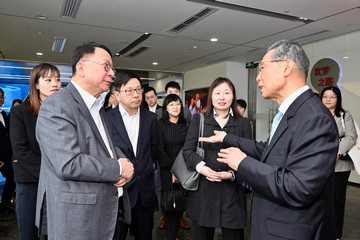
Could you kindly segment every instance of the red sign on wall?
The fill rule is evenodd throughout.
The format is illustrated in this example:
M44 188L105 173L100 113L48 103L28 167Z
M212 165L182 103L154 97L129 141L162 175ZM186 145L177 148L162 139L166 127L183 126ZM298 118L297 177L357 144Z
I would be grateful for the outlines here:
M336 86L339 79L340 68L337 62L332 59L328 58L324 58L324 59L319 60L313 67L311 71L311 82L314 88L320 93L322 89L328 86Z

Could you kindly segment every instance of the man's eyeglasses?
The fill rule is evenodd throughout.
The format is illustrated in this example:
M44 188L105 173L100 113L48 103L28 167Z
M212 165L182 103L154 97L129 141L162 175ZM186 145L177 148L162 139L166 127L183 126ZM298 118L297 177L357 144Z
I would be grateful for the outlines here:
M129 96L133 95L135 91L137 94L142 94L143 90L142 88L137 88L135 89L131 89L121 90L118 92L125 92L126 95Z
M338 98L334 96L324 96L326 95L322 96L322 99L325 99L334 100Z
M108 71L109 73L110 69L114 72L114 76L116 74L116 70L110 63L106 61L102 63L103 62L100 62L92 60L82 60L82 62L89 62L96 63L102 65L104 65L104 68L107 73Z

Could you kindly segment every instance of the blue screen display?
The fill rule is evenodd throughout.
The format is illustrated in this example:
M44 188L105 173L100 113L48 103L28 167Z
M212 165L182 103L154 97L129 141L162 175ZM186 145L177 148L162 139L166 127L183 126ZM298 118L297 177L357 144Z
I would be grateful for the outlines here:
M2 60L0 63L0 88L4 91L5 101L3 106L0 106L5 112L9 113L12 103L13 99L18 99L25 100L28 95L29 91L29 81L30 73L33 67L40 63L31 62L11 61ZM62 85L65 86L70 80L72 74L72 70L70 65L63 65L53 64L57 66L60 71Z

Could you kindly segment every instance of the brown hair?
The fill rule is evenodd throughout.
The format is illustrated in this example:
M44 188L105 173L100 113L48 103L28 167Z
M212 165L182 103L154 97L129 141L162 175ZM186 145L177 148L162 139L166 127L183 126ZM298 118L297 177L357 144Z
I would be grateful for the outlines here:
M58 68L55 66L51 64L47 63L41 63L33 68L30 75L30 82L29 80L30 90L29 98L30 106L29 111L35 115L38 115L41 103L40 94L40 93L36 86L38 84L40 76L41 77L45 77L49 71L50 72L52 76L54 74L60 76L60 72Z

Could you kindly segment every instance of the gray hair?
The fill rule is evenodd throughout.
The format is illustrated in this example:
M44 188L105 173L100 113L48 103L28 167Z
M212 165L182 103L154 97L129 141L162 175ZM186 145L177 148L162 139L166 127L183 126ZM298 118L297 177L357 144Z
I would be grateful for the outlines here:
M287 40L281 40L277 42L276 42L269 47L267 51L270 52L268 51L274 50L272 57L273 60L281 59L282 60L290 59L294 61L297 66L298 70L304 72L305 76L306 79L307 77L310 63L308 58L305 52L299 43Z

